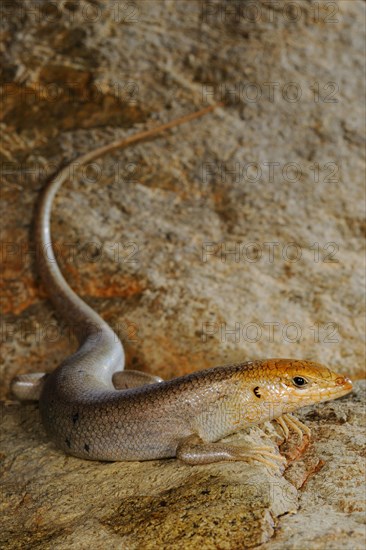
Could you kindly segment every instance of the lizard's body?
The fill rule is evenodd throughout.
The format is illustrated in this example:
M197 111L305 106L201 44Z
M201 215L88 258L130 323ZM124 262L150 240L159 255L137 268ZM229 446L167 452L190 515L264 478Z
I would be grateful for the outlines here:
M50 227L51 206L56 192L69 175L69 167L65 167L47 186L42 196L36 222L36 245L39 253L39 265L41 276L52 300L65 319L78 327L80 348L49 375L24 375L14 379L12 387L15 395L20 399L39 398L42 421L48 434L64 451L79 457L98 460L144 460L176 456L191 464L230 460L256 459L268 462L264 457L277 458L264 447L252 450L216 442L223 437L247 427L278 418L285 430L285 420L293 424L286 414L302 406L338 397L351 391L352 383L348 379L333 373L325 367L314 362L283 359L250 362L204 370L166 382L159 378L124 370L124 354L122 344L109 326L73 292L61 274L52 250ZM212 109L208 108L150 131L104 146L78 159L79 166L115 149L125 146L202 115ZM294 382L304 380L304 386Z

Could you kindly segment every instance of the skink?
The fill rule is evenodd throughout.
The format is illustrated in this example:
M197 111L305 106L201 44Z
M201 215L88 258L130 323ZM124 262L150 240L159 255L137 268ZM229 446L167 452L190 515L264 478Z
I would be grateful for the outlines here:
M275 359L251 361L203 370L168 381L142 373L124 369L124 350L118 337L103 319L74 293L60 272L53 250L50 227L51 208L56 193L70 174L70 165L62 169L49 183L42 194L36 219L36 243L41 277L56 308L65 320L78 328L79 349L50 374L41 373L20 375L12 381L12 391L19 400L38 399L42 421L48 435L65 452L84 459L111 461L134 461L176 457L189 464L199 464L230 460L257 460L271 465L283 459L266 446L251 448L219 442L225 436L275 418L287 435L289 427L301 433L310 431L289 413L303 406L339 397L352 391L352 381L315 362L290 359ZM76 159L80 166L112 151L161 133L168 129L203 115L214 108L210 107L155 128L99 148Z

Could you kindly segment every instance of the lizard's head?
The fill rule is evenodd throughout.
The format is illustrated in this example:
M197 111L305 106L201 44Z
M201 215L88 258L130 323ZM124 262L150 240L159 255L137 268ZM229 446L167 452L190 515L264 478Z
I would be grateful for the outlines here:
M320 402L331 400L345 395L351 391L353 387L351 380L343 375L336 374L323 365L314 362L290 359L272 359L259 362L257 368L253 365L253 393L258 399L258 405L261 400L272 406L274 418L285 412L290 412L298 408ZM254 374L257 369L257 376Z

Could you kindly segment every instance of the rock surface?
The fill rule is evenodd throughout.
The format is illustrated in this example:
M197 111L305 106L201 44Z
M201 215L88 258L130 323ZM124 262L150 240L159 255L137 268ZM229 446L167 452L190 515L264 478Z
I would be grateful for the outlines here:
M214 1L45 1L35 2L14 1L3 5L2 120L2 257L3 267L1 397L9 400L9 382L15 374L53 369L75 346L71 329L58 320L37 277L31 226L36 199L47 177L68 161L98 145L198 109L215 100L228 104L202 119L180 127L159 138L107 157L75 173L56 200L52 228L62 269L73 288L113 326L125 343L128 366L169 378L214 365L260 357L301 357L322 362L357 379L364 378L363 264L364 206L363 89L364 3L360 0L329 2L287 1L253 3ZM2 410L2 499L4 526L1 543L4 547L101 548L234 548L260 546L266 550L362 548L365 538L360 447L363 443L361 382L352 396L305 411L302 416L313 429L314 443L293 461L282 477L259 465L237 464L189 468L173 460L125 464L88 463L62 455L45 438L35 405L21 406L8 402ZM265 437L255 430L248 437Z
M360 482L364 477L365 419L365 384L359 381L352 396L304 410L301 417L313 430L314 442L293 461L289 461L285 476L262 465L241 463L191 467L173 460L127 463L96 463L65 456L48 442L41 428L35 405L10 405L2 407L2 430L1 445L3 462L2 491L2 529L0 543L3 548L55 548L59 549L96 547L121 548L250 548L259 546L267 550L315 548L343 549L362 549L364 543L366 506L364 488ZM257 427L247 436L231 436L237 443L242 438L255 443L263 435ZM274 429L269 423L266 431L276 440ZM286 446L296 448L297 441L294 437Z

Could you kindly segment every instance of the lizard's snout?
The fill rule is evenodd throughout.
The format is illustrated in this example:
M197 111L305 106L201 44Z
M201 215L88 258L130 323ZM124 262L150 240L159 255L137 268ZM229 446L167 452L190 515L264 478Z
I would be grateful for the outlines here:
M351 391L353 388L353 384L351 380L347 377L340 376L335 380L337 386L341 386L346 390Z

